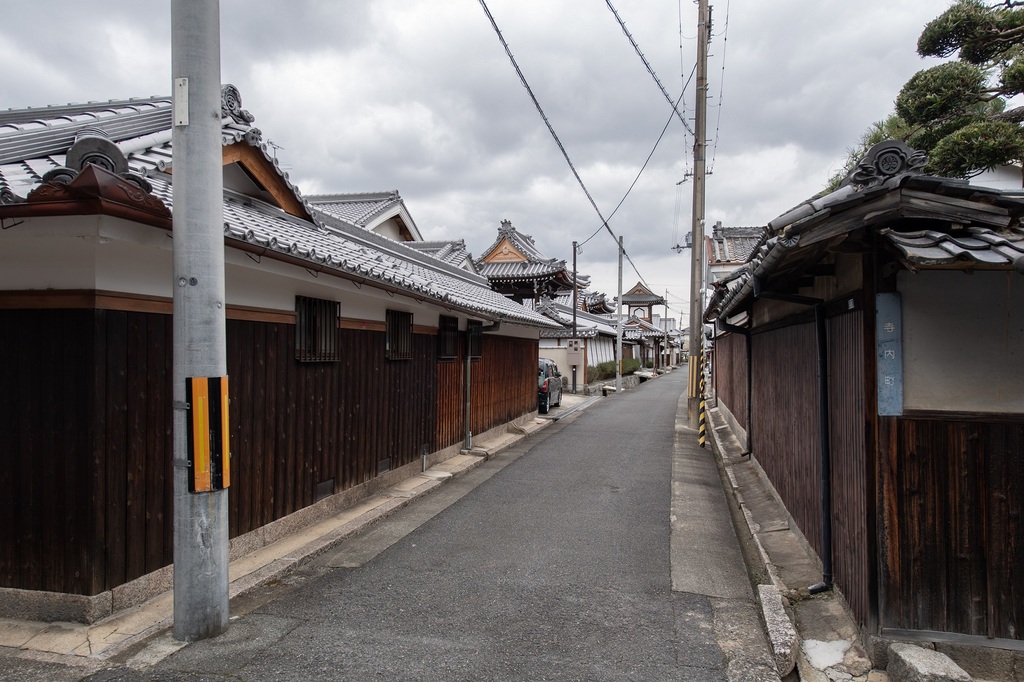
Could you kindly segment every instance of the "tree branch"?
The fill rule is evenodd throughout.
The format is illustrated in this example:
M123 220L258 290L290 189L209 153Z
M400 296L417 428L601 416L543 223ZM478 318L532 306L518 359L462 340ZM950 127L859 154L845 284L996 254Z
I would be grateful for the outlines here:
M1019 122L1024 122L1024 106L1020 106L1005 111L995 115L989 116L990 120L1021 123Z

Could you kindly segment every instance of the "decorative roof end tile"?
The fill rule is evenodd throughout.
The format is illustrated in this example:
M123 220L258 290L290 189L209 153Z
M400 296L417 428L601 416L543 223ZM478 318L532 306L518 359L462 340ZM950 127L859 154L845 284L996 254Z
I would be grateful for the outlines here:
M880 186L886 181L897 176L922 174L922 169L927 162L927 154L923 151L913 149L900 140L886 140L872 146L851 174L841 185L853 184L863 189Z
M236 86L229 84L222 85L222 115L230 117L238 124L247 125L251 124L254 120L254 116L249 112L241 108L241 99L240 94Z

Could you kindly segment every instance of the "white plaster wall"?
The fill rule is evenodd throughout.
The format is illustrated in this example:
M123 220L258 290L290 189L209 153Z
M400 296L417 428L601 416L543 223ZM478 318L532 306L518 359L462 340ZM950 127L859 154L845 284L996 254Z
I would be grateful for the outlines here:
M898 285L902 296L904 372L904 409L925 410L1012 413L1024 413L1024 276L1011 272L976 272L970 275L957 271L924 271L916 274L900 272Z
M397 223L394 218L389 218L373 228L373 232L391 239L395 241L404 241Z
M106 216L75 216L25 219L22 223L0 231L0 290L99 290L169 298L173 296L173 240L168 231ZM290 312L294 311L296 294L340 301L344 318L384 322L386 309L412 312L414 325L437 327L440 315L459 317L461 329L466 329L466 319L483 319L399 295L394 295L365 285L358 287L351 281L322 273L315 276L305 269L268 258L256 258L234 248L225 248L225 295L227 304ZM537 328L504 323L496 334L514 338L538 339Z
M588 340L588 354L587 358L589 366L596 366L603 362L615 361L615 339L610 337L602 336L598 336Z

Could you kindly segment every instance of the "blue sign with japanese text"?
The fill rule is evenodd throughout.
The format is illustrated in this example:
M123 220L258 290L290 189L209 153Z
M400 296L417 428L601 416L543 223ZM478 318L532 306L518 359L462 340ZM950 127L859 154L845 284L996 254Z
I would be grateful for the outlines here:
M902 314L901 299L899 293L878 293L876 297L877 381L877 392L878 414L882 416L897 416L903 414L903 365L902 342Z

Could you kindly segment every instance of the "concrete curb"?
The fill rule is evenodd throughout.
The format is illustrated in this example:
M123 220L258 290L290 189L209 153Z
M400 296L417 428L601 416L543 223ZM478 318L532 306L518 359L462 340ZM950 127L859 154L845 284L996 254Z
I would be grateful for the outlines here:
M797 633L784 608L781 594L776 586L772 585L762 584L757 586L758 599L777 671L783 677L789 674L796 666L799 638Z
M290 573L340 544L348 538L396 512L455 478L475 468L529 436L551 425L554 421L535 418L519 424L509 423L504 433L496 429L486 433L486 441L435 464L425 471L414 473L331 513L303 525L292 524L277 539L234 552L229 564L229 599L234 599L255 589L286 578ZM126 607L91 623L49 622L0 618L0 646L17 650L25 657L66 656L79 661L104 660L129 651L147 640L160 636L173 626L173 598L171 574L168 566L165 590L135 605ZM596 397L571 408L572 412L589 406Z
M752 577L760 572L769 577L770 583L759 583L755 585L759 611L771 649L777 672L782 678L790 674L796 667L800 649L800 636L785 607L782 595L787 589L780 577L759 537L760 528L743 499L742 493L732 468L725 460L726 446L722 441L721 431L729 429L726 425L715 426L713 412L708 412L711 435L710 443L715 454L720 460L729 482L729 493L733 496L747 526L748 536L756 550L758 566L748 566L748 572Z

